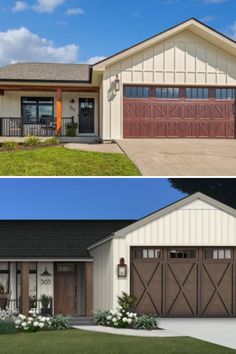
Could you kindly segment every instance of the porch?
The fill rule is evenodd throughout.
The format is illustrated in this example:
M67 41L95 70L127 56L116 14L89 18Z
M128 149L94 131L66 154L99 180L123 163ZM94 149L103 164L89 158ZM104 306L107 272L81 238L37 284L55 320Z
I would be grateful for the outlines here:
M55 262L41 262L43 261L31 262L24 261L16 262L12 261L10 262L0 262L0 309L9 309L18 313L28 314L29 310L45 315L50 314L61 314L83 316L90 316L93 308L92 277L92 269L93 263L89 261L65 262L61 261ZM42 296L44 296L45 303L42 302Z
M0 137L18 138L30 135L47 138L56 136L64 140L73 141L93 141L99 139L99 89L96 87L89 88L75 87L64 87L56 88L50 87L30 86L0 86Z

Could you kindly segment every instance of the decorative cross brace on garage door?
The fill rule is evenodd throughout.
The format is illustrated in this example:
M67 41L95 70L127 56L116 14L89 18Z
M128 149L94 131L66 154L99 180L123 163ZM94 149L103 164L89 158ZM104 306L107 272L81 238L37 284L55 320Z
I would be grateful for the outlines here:
M166 285L166 295L167 299L166 304L166 315L181 315L182 312L188 314L188 310L190 310L189 315L193 316L197 316L197 270L198 266L197 261L193 263L180 264L176 263L167 263L167 267L166 274L167 272Z
M211 314L214 308L221 309L221 313L218 315L231 316L233 311L232 305L233 289L232 284L233 270L233 266L230 262L226 264L224 263L215 266L213 270L209 267L212 265L208 263L202 264L201 285L201 304L202 302L201 315L203 316L208 315L208 309ZM217 306L215 305L217 301ZM220 301L221 307L219 304Z

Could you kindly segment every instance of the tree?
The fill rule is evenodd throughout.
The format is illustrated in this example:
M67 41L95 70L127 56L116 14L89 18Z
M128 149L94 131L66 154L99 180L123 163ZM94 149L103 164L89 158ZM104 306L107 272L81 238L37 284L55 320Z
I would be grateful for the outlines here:
M205 194L219 201L236 209L236 178L185 178L187 179L181 178L170 178L169 181L172 187L180 191L188 194L192 194L196 192L200 192Z

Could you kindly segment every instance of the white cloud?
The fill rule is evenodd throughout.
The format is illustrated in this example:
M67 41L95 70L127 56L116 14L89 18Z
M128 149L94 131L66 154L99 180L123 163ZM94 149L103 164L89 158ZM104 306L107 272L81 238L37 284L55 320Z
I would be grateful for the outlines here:
M63 4L66 0L37 0L37 2L35 6L33 6L33 9L38 12L46 12L50 13L54 11L57 7Z
M94 56L90 58L85 62L88 64L94 64L106 58L105 56Z
M66 10L66 15L70 16L77 15L84 15L85 13L83 9L79 8L70 8Z
M28 8L28 4L26 2L22 1L16 1L12 9L13 12L17 12L26 10Z
M236 21L235 21L232 26L231 25L229 29L227 29L226 34L227 35L233 39L236 40Z
M18 29L10 29L5 32L0 32L0 65L6 65L10 63L20 62L25 61L48 62L69 63L74 63L78 62L78 55L79 47L74 44L70 44L60 47L56 47L52 41L45 38L42 38L35 34L31 32L25 27L22 27Z
M214 20L214 16L210 15L205 15L207 16L202 17L200 20L205 23L208 23Z

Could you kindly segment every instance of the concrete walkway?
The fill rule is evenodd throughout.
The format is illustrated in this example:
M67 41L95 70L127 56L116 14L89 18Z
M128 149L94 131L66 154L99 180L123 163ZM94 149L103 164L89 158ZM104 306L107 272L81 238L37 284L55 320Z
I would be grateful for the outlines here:
M169 331L179 335L186 336L190 336L202 340L216 344L234 349L236 349L236 336L235 332L236 324L236 318L174 318L162 318L161 321L161 327Z
M175 333L171 331L167 330L150 330L152 331L146 330L125 329L119 328L115 328L102 326L98 326L94 325L95 326L73 326L73 328L83 330L96 332L113 334L120 335L132 336L151 337L175 337L182 336L182 334Z
M94 152L109 153L118 153L123 154L123 152L120 148L116 143L107 144L103 144L97 143L99 144L93 143L94 144L80 143L66 143L68 144L64 144L64 147L68 149L74 150L78 150Z
M144 176L236 176L236 139L125 139L116 141L122 149L136 165Z

